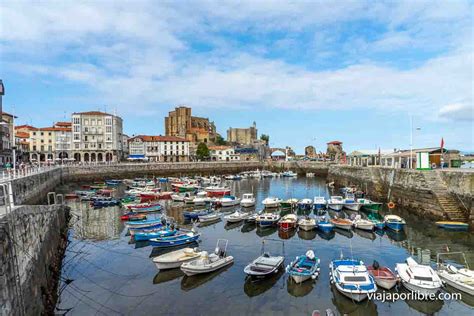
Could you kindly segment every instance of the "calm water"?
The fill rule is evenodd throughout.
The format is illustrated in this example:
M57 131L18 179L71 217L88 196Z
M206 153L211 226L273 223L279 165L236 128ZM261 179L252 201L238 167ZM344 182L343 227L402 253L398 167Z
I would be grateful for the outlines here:
M340 256L341 250L346 256L354 255L370 265L374 259L392 268L412 253L421 262L435 262L437 252L445 252L447 246L452 251L473 251L474 235L467 233L449 233L438 229L432 224L401 210L394 211L408 221L406 232L399 234L391 233L377 234L358 231L350 232L338 231L328 236L312 232L292 232L283 234L275 228L260 229L251 224L226 225L223 221L201 228L202 236L199 247L210 252L214 250L217 238L229 239L228 253L236 258L233 265L213 273L199 276L187 277L178 269L158 272L150 257L161 254L145 243L133 244L119 219L121 212L118 208L92 210L84 204L72 203L73 213L70 240L63 263L58 311L76 315L112 314L137 315L215 315L224 313L230 315L310 315L314 309L325 311L328 307L339 314L362 315L416 315L420 314L461 315L473 314L473 298L466 298L462 301L408 302L400 301L389 303L367 301L357 304L342 296L329 285L328 265L331 260ZM285 266L298 255L304 254L308 249L313 249L321 261L321 274L318 280L298 285L288 282L288 275L281 273L260 283L247 282L243 271L244 267L261 253L263 237L284 240L284 248L281 242L269 241L264 248L275 255L285 253ZM258 200L257 209L261 208L261 200L268 196L304 198L330 194L325 186L325 179L315 178L244 180L229 183L235 195L253 191ZM166 203L166 213L177 218L180 213L174 203ZM474 259L471 253L468 260L473 267ZM65 191L76 189L72 187L63 187Z

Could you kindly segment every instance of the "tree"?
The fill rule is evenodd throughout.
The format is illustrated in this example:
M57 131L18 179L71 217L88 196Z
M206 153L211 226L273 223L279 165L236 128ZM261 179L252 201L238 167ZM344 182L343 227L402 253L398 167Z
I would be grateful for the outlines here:
M210 157L210 153L208 148L206 144L202 142L200 143L199 143L196 151L196 155L199 160L201 160L206 159Z
M227 140L226 142L222 136L218 134L216 137L215 143L217 144L215 145L223 146L227 145Z
M264 134L263 133L260 137L261 140L265 141L268 146L269 143L269 135Z

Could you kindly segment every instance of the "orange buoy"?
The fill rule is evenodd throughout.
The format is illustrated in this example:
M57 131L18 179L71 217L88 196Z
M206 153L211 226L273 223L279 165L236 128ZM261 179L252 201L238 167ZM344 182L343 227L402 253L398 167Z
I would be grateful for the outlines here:
M388 208L391 209L395 208L395 203L391 202L388 203Z

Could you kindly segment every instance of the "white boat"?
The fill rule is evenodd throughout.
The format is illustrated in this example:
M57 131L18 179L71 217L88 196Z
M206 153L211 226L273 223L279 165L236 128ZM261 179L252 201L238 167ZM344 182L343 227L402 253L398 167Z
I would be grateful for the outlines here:
M251 213L246 212L242 212L238 210L233 213L226 216L224 218L227 222L232 223L239 222L247 218L250 214Z
M214 212L204 215L202 215L198 216L199 222L204 223L212 222L216 221L220 219L220 214L216 212Z
M297 204L300 209L310 210L311 209L313 205L313 201L311 199L305 198L298 201Z
M336 289L345 296L357 302L363 301L367 298L369 293L373 293L378 290L373 277L368 272L366 267L362 261L351 259L332 260L329 266L330 270L330 282L335 285Z
M223 239L218 239L216 247L215 252L209 255L207 251L203 251L199 259L188 262L181 265L181 269L186 275L190 276L198 274L207 273L217 270L234 262L234 258L232 256L228 256L226 252L228 241Z
M447 284L455 289L474 297L474 270L470 270L464 253L460 252L454 252L450 253L439 253L437 256L438 260L437 267L437 273L440 278ZM440 261L440 255L458 255L462 253L465 263L465 267L456 267L452 264L445 264Z
M313 205L315 209L319 210L320 209L325 209L327 206L327 202L325 198L326 197L316 196L318 197L314 197L313 201Z
M227 207L239 205L241 200L239 199L241 198L237 198L234 196L227 195L219 199L220 205L223 207Z
M320 268L320 259L316 257L312 250L308 250L305 255L301 256L297 256L294 261L293 261L286 267L286 271L290 276L294 282L298 284L302 283L307 280L311 279L315 280L319 276Z
M281 176L284 177L297 177L297 173L296 173L292 171L288 171L281 173Z
M184 202L184 200L185 196L183 195L177 194L173 194L171 195L172 201L177 202Z
M258 278L265 277L278 272L284 261L284 256L272 256L268 253L264 253L254 260L244 268L244 272L251 277Z
M275 213L262 213L258 215L257 215L255 220L257 224L258 225L262 227L266 227L275 225L280 219L280 215Z
M343 199L344 205L344 207L350 210L355 211L359 211L362 205L361 203L357 202L357 200L355 198L354 194L350 193L346 193L346 197Z
M240 202L240 205L243 207L251 207L255 206L256 200L253 194L251 193L246 193L245 195L244 193Z
M194 205L196 206L200 206L205 205L205 204L210 202L210 198L207 196L207 192L203 191L199 192L198 192L193 200Z
M152 259L158 269L162 270L167 269L178 268L184 263L192 261L198 259L201 255L203 253L196 248L184 248L158 256Z
M315 218L305 217L304 218L300 218L298 221L298 225L301 230L308 231L315 229L317 227L317 223Z
M257 216L260 214L257 213L256 213L249 215L245 220L245 222L251 223L255 223L256 221Z
M422 295L430 295L435 294L441 289L442 285L441 280L437 274L430 266L418 264L413 258L409 257L406 259L406 263L397 263L395 268L400 278L402 283L408 290L416 292Z
M361 215L357 215L353 221L353 226L358 229L369 231L373 231L375 227L375 225L372 221L364 219L362 219Z
M399 216L393 214L389 214L385 216L384 217L384 222L386 227L395 231L399 231L404 230L404 228L406 224L405 220Z
M344 201L342 197L340 196L331 196L327 203L328 207L336 211L341 211L344 206Z
M282 200L278 198L274 197L266 197L262 202L265 208L277 208L280 204Z

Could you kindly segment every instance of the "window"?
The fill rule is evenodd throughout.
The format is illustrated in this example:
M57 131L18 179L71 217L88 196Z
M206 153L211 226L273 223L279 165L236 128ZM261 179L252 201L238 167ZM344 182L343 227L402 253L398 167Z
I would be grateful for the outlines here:
M33 151L36 151L37 150L37 146L35 144L33 147Z
M43 151L44 151L44 145L41 145L40 150Z
M110 126L106 126L106 133L112 133L112 127Z
M86 144L88 143L84 144L84 148L87 149L88 149L88 144Z
M97 120L97 125L102 125L102 120L100 119Z
M109 117L105 119L105 124L108 125L112 125L112 118Z
M91 125L95 125L96 123L95 119L91 119Z
M33 132L33 135L36 136L36 132Z
M74 134L74 140L80 140L79 134Z
M86 136L88 135L84 136L84 141L88 141L88 136Z
M80 124L80 118L76 117L73 118L73 123L76 124Z
M344 282L364 282L366 281L366 277L364 276L345 276L344 278Z
M45 140L41 139L41 143L44 143L44 141Z
M43 136L44 136L44 132L41 132L40 135Z
M89 120L88 119L84 119L84 125L89 125Z
M79 131L80 133L80 126L78 125L74 125L74 132L78 133Z
M53 134L50 132L47 134L50 136Z

